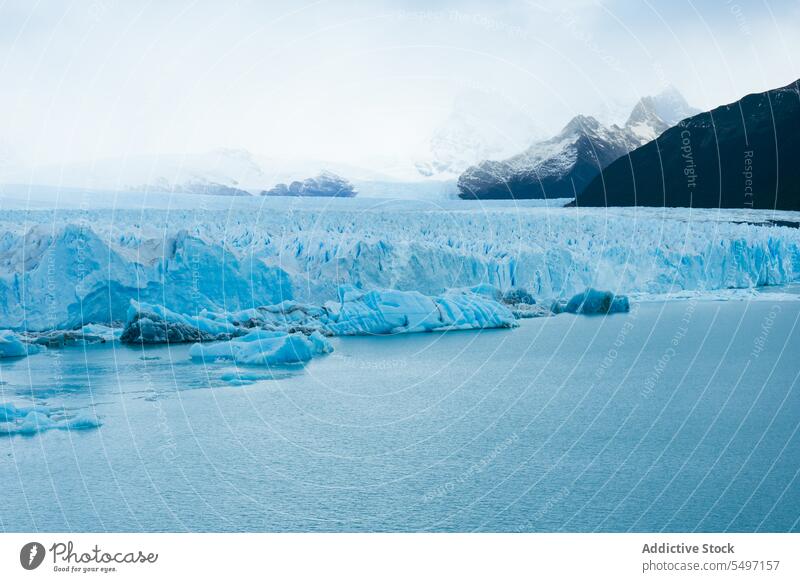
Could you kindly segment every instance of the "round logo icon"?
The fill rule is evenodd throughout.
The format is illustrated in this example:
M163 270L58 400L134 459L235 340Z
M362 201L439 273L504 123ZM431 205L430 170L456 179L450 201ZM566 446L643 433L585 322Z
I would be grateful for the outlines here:
M40 566L45 557L45 548L41 543L35 542L29 542L23 546L20 552L20 562L23 568L27 570L33 570Z

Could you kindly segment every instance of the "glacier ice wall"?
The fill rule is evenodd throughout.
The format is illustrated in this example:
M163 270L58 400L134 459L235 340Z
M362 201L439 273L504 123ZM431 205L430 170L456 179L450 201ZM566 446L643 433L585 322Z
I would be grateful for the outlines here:
M503 290L522 286L539 299L569 297L591 286L622 293L659 294L682 290L704 291L782 284L800 280L800 229L762 225L772 215L677 209L573 209L498 206L470 203L447 206L376 206L340 205L286 207L242 201L240 208L206 209L6 210L0 214L0 328L39 330L124 321L131 299L162 305L183 314L196 314L201 310L236 311L292 299L320 304L335 297L339 285L419 291L432 296L447 289L489 283Z

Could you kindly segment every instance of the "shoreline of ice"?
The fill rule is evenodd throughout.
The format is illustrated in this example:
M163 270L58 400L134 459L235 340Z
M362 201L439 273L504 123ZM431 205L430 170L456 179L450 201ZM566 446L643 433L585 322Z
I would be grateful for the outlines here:
M391 289L440 296L449 289L488 284L503 290L524 289L540 303L567 299L591 286L642 300L652 297L682 298L791 284L800 281L800 229L773 225L769 221L797 222L800 214L783 212L641 208L607 209L547 208L511 201L499 204L459 201L323 200L206 200L190 197L198 206L187 209L186 194L175 208L141 208L0 210L0 329L41 332L54 329L78 329L87 324L118 325L125 321L130 300L160 305L179 313L232 312L290 301L320 305L336 298L339 286L350 285L364 290Z

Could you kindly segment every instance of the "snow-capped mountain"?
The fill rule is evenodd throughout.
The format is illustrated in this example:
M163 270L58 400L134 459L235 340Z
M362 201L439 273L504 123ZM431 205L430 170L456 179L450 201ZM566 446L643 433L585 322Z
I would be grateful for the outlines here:
M736 102L687 118L652 141L632 152L628 158L610 164L579 193L576 202L580 206L661 206L674 207L800 210L800 166L796 163L800 156L800 80L787 86L762 93L749 95Z
M284 183L279 183L272 188L261 192L261 195L268 196L300 196L323 197L344 197L349 198L355 196L357 192L351 183L345 179L329 171L324 171L314 177L308 178L302 181L293 181L288 185Z
M653 97L646 97L642 100L649 103L656 115L668 124L670 127L675 125L682 120L700 113L700 109L689 105L681 93L672 85Z
M624 126L642 140L642 145L656 138L662 133L682 120L697 114L701 111L696 108L689 106L681 94L673 86L652 97L644 97L637 103Z
M473 89L462 93L455 99L452 111L432 135L428 145L430 152L426 158L415 163L416 171L425 178L454 179L470 166L483 160L503 158L529 145L534 138L542 135L540 128L533 122L532 117L513 104L493 94Z
M573 118L556 137L535 143L522 153L501 161L487 160L466 170L458 179L459 197L466 199L492 199L573 198L605 167L613 161L657 137L683 116L693 110L676 90L669 89L656 96L643 98L637 103L625 124L606 126L592 117L580 115Z

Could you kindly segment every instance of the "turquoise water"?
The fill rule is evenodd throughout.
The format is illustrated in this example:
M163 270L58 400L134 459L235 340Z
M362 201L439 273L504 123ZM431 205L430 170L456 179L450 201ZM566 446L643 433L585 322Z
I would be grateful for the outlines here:
M800 531L800 395L796 386L800 367L800 301L760 301L642 303L630 314L603 317L563 316L525 321L519 329L334 340L336 352L299 368L271 370L191 363L187 345L141 349L107 345L57 350L1 364L0 402L38 403L65 408L70 415L95 411L104 424L100 428L80 431L54 430L32 436L0 437L0 529L7 531L420 531Z

